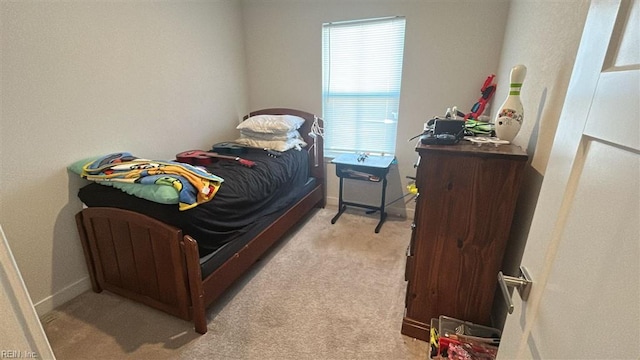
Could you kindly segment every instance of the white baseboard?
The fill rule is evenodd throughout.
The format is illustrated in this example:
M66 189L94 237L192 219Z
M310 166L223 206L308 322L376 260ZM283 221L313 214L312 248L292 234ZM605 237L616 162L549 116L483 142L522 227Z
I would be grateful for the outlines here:
M2 293L0 297L0 317L2 321L2 335L0 349L0 358L35 358L54 359L55 357L35 310L33 304L3 230L0 225L0 286Z
M85 292L91 289L91 283L89 277L87 276L68 286L46 298L34 304L34 306L39 317L41 317L58 307Z

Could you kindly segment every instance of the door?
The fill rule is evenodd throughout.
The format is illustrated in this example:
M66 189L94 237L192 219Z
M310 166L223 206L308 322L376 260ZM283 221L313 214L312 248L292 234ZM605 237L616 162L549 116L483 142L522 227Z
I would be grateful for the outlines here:
M529 358L549 359L640 358L640 184L640 1L594 0L591 4L580 46L522 261L534 281L528 300L523 302L515 291L511 297L516 308L507 318L498 357L504 359Z
M0 319L2 319L2 326L0 326L0 359L14 358L55 359L54 355L34 308L8 243L1 226L0 227Z

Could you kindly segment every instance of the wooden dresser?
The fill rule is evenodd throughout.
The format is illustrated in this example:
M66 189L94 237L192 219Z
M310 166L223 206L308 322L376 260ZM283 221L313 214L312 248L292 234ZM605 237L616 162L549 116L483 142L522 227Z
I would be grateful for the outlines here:
M423 145L419 143L416 149L419 155L416 179L418 193L411 242L408 250L405 277L407 281L406 306L402 327L402 334L428 341L430 319L444 315L479 324L490 326L491 309L497 284L497 275L501 267L525 166L528 158L525 151L513 145L484 145L480 147L465 142L455 145Z

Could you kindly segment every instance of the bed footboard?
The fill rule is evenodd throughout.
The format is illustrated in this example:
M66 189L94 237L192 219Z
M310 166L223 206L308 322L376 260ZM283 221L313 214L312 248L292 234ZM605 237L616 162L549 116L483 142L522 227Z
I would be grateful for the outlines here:
M240 277L291 228L298 223L315 207L323 205L324 195L323 184L319 184L268 227L205 279L202 279L197 241L187 235L183 237L181 230L136 212L115 208L96 207L84 209L75 216L94 292L101 292L103 289L163 311L186 320L193 320L196 332L203 334L207 332L206 309L233 283Z
M150 306L186 320L191 320L191 299L189 280L181 230L135 212L114 208L104 208L96 207L84 209L76 215L76 219L94 291L99 292L104 289ZM198 262L197 245L194 253L193 247L189 250Z

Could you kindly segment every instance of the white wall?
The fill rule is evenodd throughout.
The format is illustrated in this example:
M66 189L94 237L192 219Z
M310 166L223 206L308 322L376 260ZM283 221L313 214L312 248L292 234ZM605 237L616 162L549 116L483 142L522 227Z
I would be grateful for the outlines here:
M525 114L522 128L513 142L527 150L530 161L518 203L511 232L511 239L506 251L503 268L506 274L517 275L551 148L567 90L581 36L589 6L589 0L513 0L510 9L498 74L500 80L496 94L497 106L506 98L509 88L509 74L512 67L517 64L527 65L527 74L522 88L521 95ZM494 298L494 321L497 326L502 327L506 314L506 308L501 293Z
M219 0L202 2L0 2L1 35L0 150L0 219L36 308L42 314L90 287L73 215L82 208L76 194L83 181L65 169L70 163L88 157L119 151L129 151L138 156L160 159L172 158L179 151L198 146L206 147L236 135L234 127L241 115L247 112L245 61L240 2Z
M414 148L416 141L406 142L409 138L422 132L424 122L436 115L444 115L446 108L455 105L467 112L481 95L480 89L488 75L497 71L509 6L509 2L504 0L452 1L335 0L313 1L288 0L242 0L246 35L250 104L251 108L276 107L282 106L299 108L318 114L322 114L321 89L321 29L324 22L360 19L396 15L406 16L406 38L396 156L399 164L390 171L387 200L391 201L402 195L408 182L405 177L415 175L414 164L417 158ZM356 200L379 205L379 190L371 188L377 185L359 182L359 194L350 193ZM333 166L328 165L328 203L337 203L338 183ZM400 200L388 211L401 215L405 214L405 206ZM413 202L408 202L407 207L411 213Z

